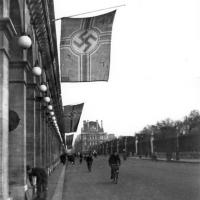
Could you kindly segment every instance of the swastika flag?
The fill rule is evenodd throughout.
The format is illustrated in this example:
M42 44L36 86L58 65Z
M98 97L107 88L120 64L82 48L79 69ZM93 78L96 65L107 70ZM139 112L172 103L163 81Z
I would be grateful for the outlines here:
M80 103L82 104L72 105L68 105L64 106L64 131L65 133L76 132L77 130L80 119L82 112L84 104L85 103Z
M102 81L108 81L109 76L110 62L110 51L112 28L113 22L116 10L111 12L98 16L87 18L62 18L61 25L61 37L60 48L61 82L79 82Z
M73 140L74 134L70 134L72 135L65 135L65 142L67 146L67 149L71 149L72 147Z

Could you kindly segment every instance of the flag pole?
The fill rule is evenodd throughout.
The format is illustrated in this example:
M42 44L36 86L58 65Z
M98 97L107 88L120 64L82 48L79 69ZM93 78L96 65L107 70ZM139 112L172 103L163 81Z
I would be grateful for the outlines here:
M125 6L127 5L123 4L121 5L110 7L105 8L91 11L86 12L82 13L80 13L68 16L67 17L73 17L85 14L87 14L91 13L105 10L109 9L116 8L124 6ZM62 19L66 17L61 17L61 18L54 19L51 21L57 21Z

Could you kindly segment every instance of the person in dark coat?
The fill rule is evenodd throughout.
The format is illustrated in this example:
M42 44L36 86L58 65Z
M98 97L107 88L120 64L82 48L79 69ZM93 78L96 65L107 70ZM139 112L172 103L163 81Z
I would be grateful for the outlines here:
M127 158L127 153L125 149L123 149L123 160L125 161Z
M83 155L84 154L80 153L79 158L80 165L82 163Z
M121 162L120 158L117 152L115 152L117 151L113 152L110 156L108 161L109 165L111 168L111 179L113 179L114 167L115 166L117 165L120 166Z
M92 165L93 161L93 158L91 153L90 152L86 158L86 161L89 172L91 172Z
M29 178L31 185L33 185L33 177L36 177L37 196L37 198L42 199L46 199L47 195L47 191L48 187L47 189L48 181L48 176L46 172L43 168L37 168L39 167L31 168L28 164L27 169L27 174Z
M61 163L63 163L64 166L66 162L66 153L64 153L60 155L60 159Z

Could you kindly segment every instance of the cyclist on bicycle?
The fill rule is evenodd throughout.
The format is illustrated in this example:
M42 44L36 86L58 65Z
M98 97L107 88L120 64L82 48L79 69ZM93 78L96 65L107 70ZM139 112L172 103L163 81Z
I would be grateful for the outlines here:
M111 179L115 178L113 176L115 168L117 165L119 167L121 163L120 157L119 156L117 152L115 150L110 156L108 161L109 163L110 168L111 166Z

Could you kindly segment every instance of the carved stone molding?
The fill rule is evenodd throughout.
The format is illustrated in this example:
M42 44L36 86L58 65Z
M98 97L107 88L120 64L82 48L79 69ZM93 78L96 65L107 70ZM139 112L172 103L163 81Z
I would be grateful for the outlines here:
M12 22L10 18L0 18L0 31L6 32L5 33L8 38L9 39L17 35L17 33Z

